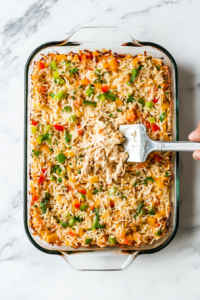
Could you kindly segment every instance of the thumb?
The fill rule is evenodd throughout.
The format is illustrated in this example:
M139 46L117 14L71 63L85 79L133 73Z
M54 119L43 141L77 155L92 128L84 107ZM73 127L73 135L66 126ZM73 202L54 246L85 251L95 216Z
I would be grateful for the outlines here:
M193 157L195 160L199 160L200 162L200 150L196 150L195 152L194 150Z
M200 123L199 121L198 127L195 129L197 130L195 130L191 133L190 134L188 137L189 140L195 142L200 142Z

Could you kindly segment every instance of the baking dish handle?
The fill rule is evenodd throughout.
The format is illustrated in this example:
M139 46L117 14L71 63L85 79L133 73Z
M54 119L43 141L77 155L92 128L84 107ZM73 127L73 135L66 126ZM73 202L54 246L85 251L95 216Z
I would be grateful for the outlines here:
M70 266L76 270L81 271L118 271L123 270L130 266L131 264L139 254L139 250L132 253L128 253L121 251L111 251L87 252L69 253L62 251L61 250L62 256L67 262L68 262Z
M129 45L136 46L142 46L142 44L131 36L124 30L120 28L113 26L89 26L87 27L83 27L79 28L75 31L66 39L59 44L59 46L68 46L86 43L88 44L90 43L94 44L96 43L117 44L123 46Z

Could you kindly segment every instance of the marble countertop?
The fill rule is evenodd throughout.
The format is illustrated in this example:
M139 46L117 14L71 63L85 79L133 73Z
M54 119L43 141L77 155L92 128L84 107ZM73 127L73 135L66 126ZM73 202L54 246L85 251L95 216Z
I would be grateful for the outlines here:
M0 177L1 186L0 209L0 292L2 300L23 300L72 298L73 299L111 299L164 299L200 299L199 283L200 263L200 163L193 160L191 153L180 154L180 220L178 232L174 240L163 250L155 254L139 256L129 268L122 272L78 272L72 269L61 257L48 255L37 250L29 241L24 231L23 224L23 136L24 96L24 67L28 57L34 49L45 42L64 39L76 29L81 26L104 25L111 25L121 27L138 40L155 42L166 48L173 56L177 62L179 75L180 127L180 140L187 140L187 136L197 125L200 118L200 41L199 37L200 17L200 0L151 0L147 1L115 0L60 0L7 0L1 5L0 32L0 81L1 89L0 112L0 134L1 146L0 164L1 168Z

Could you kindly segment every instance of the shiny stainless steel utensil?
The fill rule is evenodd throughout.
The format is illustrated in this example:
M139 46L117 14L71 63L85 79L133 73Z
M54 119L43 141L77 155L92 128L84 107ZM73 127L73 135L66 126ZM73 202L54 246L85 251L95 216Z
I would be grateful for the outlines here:
M184 152L197 150L200 149L200 143L192 142L172 141L174 142L158 141L154 141L150 139L147 135L145 126L141 124L137 124L133 125L119 125L119 129L124 135L126 139L123 145L125 150L129 155L127 161L132 162L142 162L146 161L147 155L153 151L184 151Z

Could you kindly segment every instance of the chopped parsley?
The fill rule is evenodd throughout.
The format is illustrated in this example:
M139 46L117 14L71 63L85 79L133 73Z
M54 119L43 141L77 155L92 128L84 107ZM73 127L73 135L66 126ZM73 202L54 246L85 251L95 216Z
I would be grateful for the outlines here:
M153 178L154 177L146 177L146 178L143 183L146 185L148 185L148 182L155 182Z

